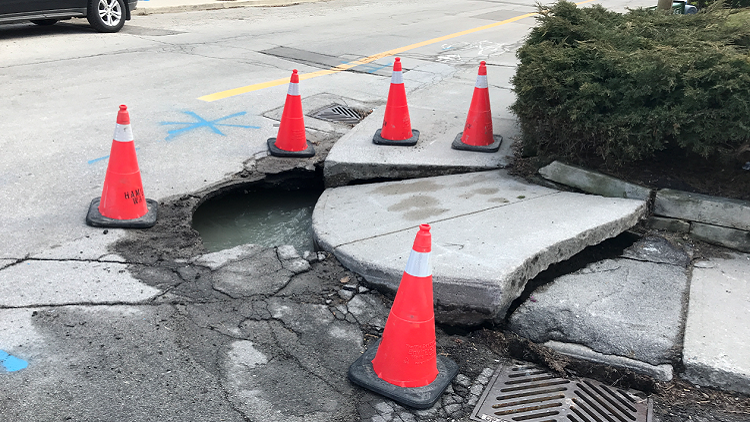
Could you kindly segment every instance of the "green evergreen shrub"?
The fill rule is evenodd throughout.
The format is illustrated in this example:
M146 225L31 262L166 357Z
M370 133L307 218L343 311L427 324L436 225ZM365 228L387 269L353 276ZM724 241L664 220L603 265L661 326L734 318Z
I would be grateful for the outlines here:
M731 153L750 139L750 26L746 24L750 12L716 8L693 15L674 15L641 9L622 14L609 11L598 5L585 9L566 1L561 1L551 6L540 6L539 22L517 54L520 62L512 82L518 100L510 108L518 116L522 130L524 151L532 150L581 163L596 157L612 163L622 163L652 157L656 151L674 147L706 157Z

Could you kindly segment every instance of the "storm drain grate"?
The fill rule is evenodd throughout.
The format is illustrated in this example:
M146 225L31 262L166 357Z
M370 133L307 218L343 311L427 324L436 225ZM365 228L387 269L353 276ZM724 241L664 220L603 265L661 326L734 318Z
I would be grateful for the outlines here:
M350 107L337 104L333 104L317 111L311 115L311 117L332 122L338 122L350 124L356 124L361 121L364 117L360 112Z
M499 367L480 399L470 418L477 421L502 422L521 421L546 422L652 422L652 402L641 392L612 387L594 380L585 378L573 379L560 378L537 366L517 364Z

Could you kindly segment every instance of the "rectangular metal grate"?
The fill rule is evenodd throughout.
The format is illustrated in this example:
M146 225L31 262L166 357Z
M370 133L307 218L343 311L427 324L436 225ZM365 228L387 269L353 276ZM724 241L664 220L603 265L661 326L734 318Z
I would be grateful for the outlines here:
M311 114L311 117L323 120L351 124L356 124L364 118L362 114L356 110L347 106L337 104L333 104Z
M651 399L641 392L612 387L594 380L585 378L573 379L560 378L540 367L529 364L516 364L509 366L500 366L484 391L471 416L471 420L494 422L528 421L535 422L652 422L652 406Z

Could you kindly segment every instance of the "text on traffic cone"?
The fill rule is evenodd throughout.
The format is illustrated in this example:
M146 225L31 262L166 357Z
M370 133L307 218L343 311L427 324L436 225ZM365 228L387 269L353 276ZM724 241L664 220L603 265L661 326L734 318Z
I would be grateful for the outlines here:
M120 105L102 195L98 209L102 216L118 220L128 220L140 218L145 215L148 211L135 149L129 114L125 105Z

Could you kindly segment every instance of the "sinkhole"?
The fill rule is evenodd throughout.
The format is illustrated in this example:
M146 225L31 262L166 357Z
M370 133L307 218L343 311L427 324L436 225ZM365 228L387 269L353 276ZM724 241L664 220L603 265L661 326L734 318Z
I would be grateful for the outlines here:
M314 207L324 188L322 180L310 177L298 178L291 177L278 180L266 180L220 193L201 204L193 214L192 226L200 235L206 249L211 253L243 244L255 244L267 247L274 247L282 245L293 245L300 254L315 250L312 227L312 215Z

